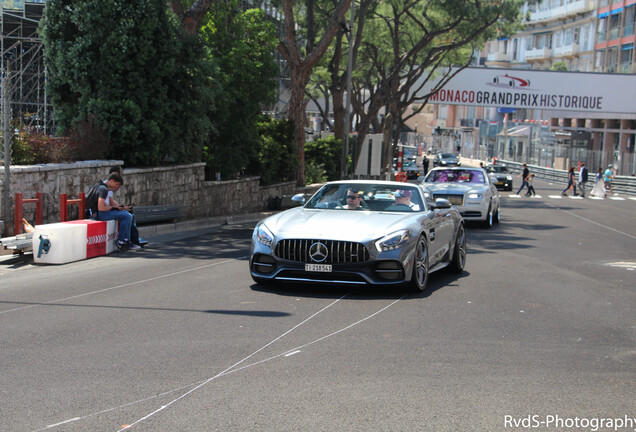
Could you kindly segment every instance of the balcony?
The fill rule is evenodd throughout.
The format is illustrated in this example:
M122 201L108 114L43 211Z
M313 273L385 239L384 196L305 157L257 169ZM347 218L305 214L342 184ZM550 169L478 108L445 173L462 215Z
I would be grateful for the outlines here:
M488 62L510 62L512 57L508 54L503 52L496 52L494 53L488 54L487 59Z
M553 50L553 55L556 57L572 57L576 55L577 55L580 50L579 45L575 43L558 47Z
M594 0L578 0L578 1L551 9L534 12L530 14L530 22L536 22L562 18L579 14L591 11L595 9L595 4Z
M552 50L549 48L536 48L534 49L525 51L525 59L526 61L531 60L539 60L546 59L550 58L552 54Z

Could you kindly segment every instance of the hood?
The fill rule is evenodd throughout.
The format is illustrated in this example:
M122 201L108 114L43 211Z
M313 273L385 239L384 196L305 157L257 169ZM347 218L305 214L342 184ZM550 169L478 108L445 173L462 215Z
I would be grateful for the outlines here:
M341 210L307 209L301 207L288 210L265 219L263 222L278 239L285 238L311 238L353 241L360 242L379 238L405 226L403 219L413 218L414 213L402 213L374 212L354 210Z

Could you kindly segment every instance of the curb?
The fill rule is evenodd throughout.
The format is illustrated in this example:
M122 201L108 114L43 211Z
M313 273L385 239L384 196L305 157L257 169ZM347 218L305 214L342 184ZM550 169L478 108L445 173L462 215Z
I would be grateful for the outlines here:
M201 219L188 220L180 222L155 225L142 226L138 226L139 233L141 237L150 237L188 231L193 231L226 225L238 224L251 222L255 223L266 217L276 213L277 212L261 212L257 213L241 214Z

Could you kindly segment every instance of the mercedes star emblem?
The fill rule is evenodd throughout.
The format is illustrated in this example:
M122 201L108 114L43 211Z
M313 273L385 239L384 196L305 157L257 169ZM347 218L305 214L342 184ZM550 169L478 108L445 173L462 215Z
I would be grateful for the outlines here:
M325 261L328 255L328 249L326 245L320 242L316 242L311 245L309 250L309 254L312 260L319 263Z

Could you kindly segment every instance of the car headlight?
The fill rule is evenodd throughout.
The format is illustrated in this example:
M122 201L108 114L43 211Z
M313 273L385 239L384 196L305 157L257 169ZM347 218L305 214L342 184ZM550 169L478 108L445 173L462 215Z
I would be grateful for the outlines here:
M443 160L441 162L442 165L445 165L447 162Z
M379 240L375 243L377 250L381 252L386 251L394 250L399 248L408 242L409 238L409 231L405 229L393 233L386 236Z
M508 181L512 181L512 176L508 175L507 177L506 175L506 178Z
M424 191L423 194L425 198L431 198L432 196L432 194L430 192L426 191Z
M274 241L274 236L268 228L263 224L259 224L255 229L255 235L258 242L267 246L271 247Z
M476 192L472 192L468 194L468 198L471 199L481 199L482 197L483 196L479 193Z

